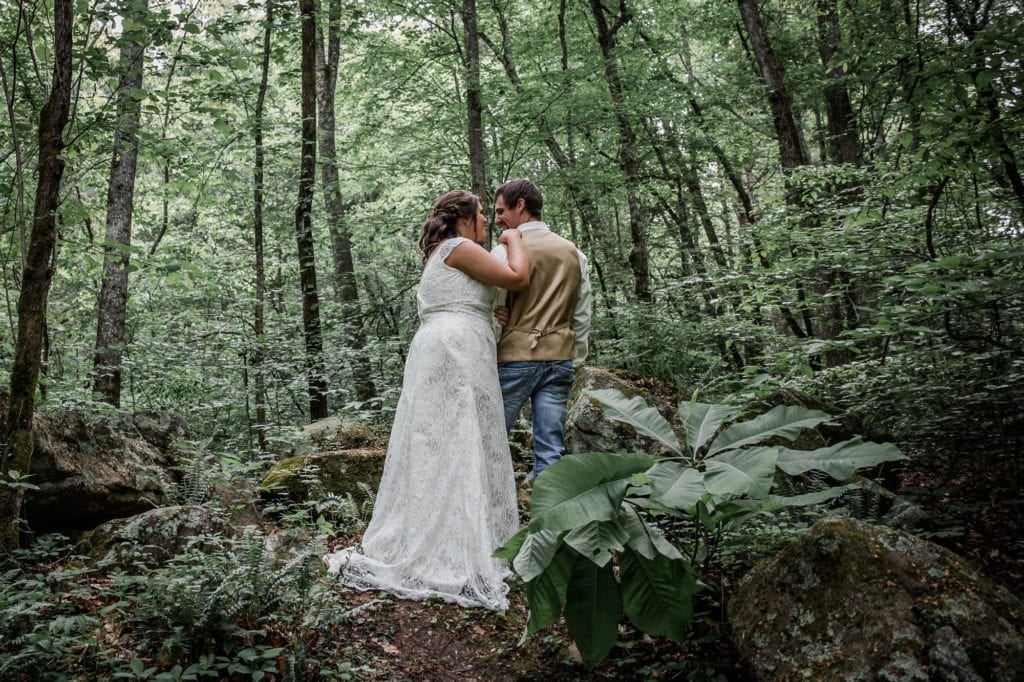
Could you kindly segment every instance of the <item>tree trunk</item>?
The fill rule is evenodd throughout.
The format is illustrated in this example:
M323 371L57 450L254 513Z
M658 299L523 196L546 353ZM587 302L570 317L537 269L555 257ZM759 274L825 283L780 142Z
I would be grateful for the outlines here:
M840 48L840 30L836 0L817 0L818 47L822 63L826 71L825 95L828 135L828 148L834 161L841 164L860 165L861 157L856 120L848 90L845 84L846 75Z
M296 221L296 233L300 274L309 405L311 421L328 417L327 382L323 372L322 343L311 212L312 208L316 161L316 33L314 0L299 0L301 24L302 120L301 153Z
M113 146L114 150L108 185L103 277L99 300L96 345L94 360L93 391L99 400L120 408L123 349L125 340L126 312L134 194L138 155L138 133L142 100L136 92L142 88L145 45L141 42L147 30L146 21L149 12L147 0L127 0L126 16L132 19L133 29L124 29L120 42L120 73L118 89L118 117Z
M330 0L326 52L318 31L317 52L322 74L319 91L319 147L322 188L328 228L331 240L337 294L341 305L346 344L352 351L352 371L356 399L363 403L376 397L376 388L372 380L372 370L368 359L364 352L365 342L363 334L358 292L351 246L351 237L344 218L345 208L341 192L336 152L335 119L335 92L340 52L340 24L341 6L340 0Z
M38 179L32 225L18 303L18 333L11 372L10 395L3 433L3 447L0 470L5 478L11 470L26 476L30 470L33 445L32 430L35 396L40 368L48 295L54 267L51 261L56 243L57 212L60 199L60 185L65 166L62 135L69 116L72 79L72 44L73 0L54 0L54 63L50 94L41 111L38 133L39 156ZM0 553L8 554L18 547L18 526L23 488L0 486Z
M782 165L787 172L809 163L800 140L800 135L788 93L785 86L782 67L771 46L755 0L737 0L742 18L746 27L752 50L766 86L774 126L776 131Z
M486 176L486 158L483 134L482 116L483 112L480 72L479 38L478 34L476 0L463 0L462 16L464 31L464 49L463 58L466 76L467 135L471 176L471 189L486 205L490 202Z
M605 70L605 76L617 124L619 136L619 164L624 176L629 210L629 221L632 246L629 258L635 281L634 293L640 301L649 302L652 298L650 291L648 250L646 240L645 220L639 196L640 184L640 168L635 131L630 123L624 99L622 82L615 55L616 45L615 34L630 18L623 5L622 10L614 25L609 26L601 0L590 0L591 11L595 20L598 41L602 54Z
M273 19L273 0L266 0L261 73L254 115L254 145L255 149L253 198L254 202L254 273L255 299L254 318L255 346L251 361L253 372L255 417L258 446L261 452L267 451L267 417L264 363L266 354L265 343L265 290L264 239L263 212L264 204L264 180L265 152L263 142L263 122L266 92L268 85Z

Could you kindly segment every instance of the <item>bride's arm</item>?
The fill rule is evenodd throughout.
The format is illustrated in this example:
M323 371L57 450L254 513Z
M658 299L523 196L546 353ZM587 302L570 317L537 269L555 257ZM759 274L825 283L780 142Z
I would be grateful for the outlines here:
M514 229L503 231L500 241L505 244L508 251L508 264L496 258L474 242L468 241L463 242L453 249L445 262L450 266L461 270L471 277L481 282L511 291L521 291L529 285L529 264L520 233Z

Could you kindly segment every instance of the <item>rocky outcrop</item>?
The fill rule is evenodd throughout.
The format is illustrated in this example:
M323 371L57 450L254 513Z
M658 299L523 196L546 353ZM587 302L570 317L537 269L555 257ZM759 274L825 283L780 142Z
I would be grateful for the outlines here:
M103 568L117 567L127 569L139 564L149 566L159 565L191 547L204 551L215 546L220 536L232 534L232 529L226 524L223 516L208 506L164 506L129 518L111 520L85 534L79 548Z
M771 560L755 568L742 582L728 608L737 648L756 680L1024 680L1024 607L1006 590L985 579L962 558L936 545L900 531L871 526L851 519L830 519L821 522Z
M112 420L70 412L37 413L33 427L34 446L30 481L40 488L26 493L24 515L31 529L36 532L57 531L73 535L111 519L131 516L165 504L177 481L175 456L170 450L157 448L153 442L169 445L184 431L184 423L172 418L159 419L143 417L139 426L128 417L119 417Z
M671 422L677 421L675 417L676 405L672 400L666 400L645 387L618 376L603 368L587 366L579 369L568 408L566 423L566 453L602 452L615 453L644 452L655 454L660 452L660 444L651 439L638 435L632 427L609 419L604 414L599 404L589 397L585 391L603 389L615 389L620 391L628 398L639 395L651 406L655 408Z
M386 452L384 448L377 447L309 453L285 458L275 463L260 482L260 490L269 494L283 494L294 500L319 499L328 494L342 495L351 494L356 501L363 501L365 494L358 484L363 483L376 492L382 473Z

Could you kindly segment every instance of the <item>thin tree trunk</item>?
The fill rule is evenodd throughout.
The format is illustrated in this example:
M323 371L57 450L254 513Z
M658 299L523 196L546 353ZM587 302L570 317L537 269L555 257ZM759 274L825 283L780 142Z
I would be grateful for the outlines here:
M128 0L126 15L133 20L134 29L125 29L120 41L120 74L118 92L118 120L113 144L114 150L108 185L103 277L99 300L96 343L93 372L93 391L99 400L120 408L123 351L126 314L134 194L138 155L138 135L142 99L137 95L143 84L144 46L141 38L149 10L147 0Z
M254 145L255 149L253 198L254 202L254 261L255 299L254 318L255 346L251 361L253 372L255 417L258 446L261 452L267 451L267 417L264 361L266 356L265 317L265 289L264 240L263 209L264 205L264 167L265 153L263 141L263 122L266 94L268 85L273 19L273 0L266 0L261 75L254 115Z
M479 38L477 24L476 0L463 0L462 17L464 32L464 51L463 56L466 78L467 134L472 190L485 204L489 204L489 195L486 177L486 152L484 144L482 116L483 112L480 72Z
M309 405L311 421L328 417L327 381L323 372L322 343L311 212L312 208L316 161L316 33L314 0L299 0L301 22L302 124L301 155L296 220L296 233L300 275Z
M622 81L616 58L616 33L630 18L623 5L614 25L609 26L601 0L590 0L591 11L595 21L598 42L603 56L605 76L617 124L619 139L619 163L625 179L632 247L629 258L634 277L634 293L640 301L651 301L648 248L646 241L645 219L639 196L640 190L640 169L636 136L627 113L624 98Z
M52 259L56 243L56 229L61 179L65 168L63 132L69 116L71 95L73 0L54 0L54 65L50 93L41 111L38 133L39 145L38 179L32 225L18 305L18 334L11 374L9 402L3 432L3 449L0 466L3 477L12 470L26 476L30 470L33 445L32 428L45 325L47 301L54 268ZM8 555L18 547L18 521L24 489L0 486L0 553Z
M322 76L320 83L318 107L319 113L319 147L322 188L328 228L331 240L337 294L341 305L346 344L352 351L352 370L356 399L361 402L369 401L377 395L369 359L364 353L365 341L363 334L358 292L351 246L351 237L344 218L345 209L340 186L336 147L334 106L340 48L340 26L341 0L330 0L326 52L318 31L317 50Z
M840 29L836 0L817 0L818 46L822 63L826 71L825 97L828 134L828 147L834 162L859 166L861 158L856 119L848 90L845 83L846 75L840 48Z

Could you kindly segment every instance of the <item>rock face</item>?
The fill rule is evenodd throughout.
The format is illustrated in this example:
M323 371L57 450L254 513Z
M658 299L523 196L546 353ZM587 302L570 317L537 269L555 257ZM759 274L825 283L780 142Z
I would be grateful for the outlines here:
M351 494L356 501L363 501L364 493L358 485L361 481L374 491L378 488L383 469L386 452L383 448L359 448L355 449L311 453L298 455L280 460L267 472L260 484L261 490L272 493L282 493L295 500L316 499L328 494Z
M599 405L586 395L585 390L614 389L621 391L627 398L639 395L651 406L655 408L671 422L675 421L676 406L647 390L598 367L585 366L577 372L577 377L568 408L566 423L566 448L568 454L588 452L606 452L613 453L646 452L652 454L660 453L660 443L637 434L633 428L619 422L612 421L605 417Z
M1024 607L1006 590L984 579L964 560L945 549L905 533L872 526L850 519L823 520L773 559L753 569L728 604L738 651L757 680L1024 680Z
M125 417L120 417L118 426L99 417L88 417L72 412L37 413L34 424L34 447L30 480L40 488L26 494L24 514L34 532L60 531L71 534L94 527L107 520L135 515L167 503L167 494L177 483L172 468L176 463L173 454L153 446L152 441L170 443L184 427L180 420L165 420L162 426L156 419L145 418L146 439L134 436L141 433L137 426L127 434L121 430Z
M156 509L128 518L112 520L89 532L83 539L81 547L91 559L105 566L128 568L135 564L158 565L181 553L191 544L204 548L214 541L211 536L229 533L230 529L220 515L210 508L201 506L170 506Z

